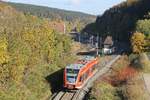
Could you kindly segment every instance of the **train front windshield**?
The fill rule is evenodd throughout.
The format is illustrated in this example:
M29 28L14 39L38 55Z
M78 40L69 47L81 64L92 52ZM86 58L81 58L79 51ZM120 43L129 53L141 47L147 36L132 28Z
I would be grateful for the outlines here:
M67 73L67 81L70 83L75 83L77 78L78 72L79 74L79 69L66 69Z

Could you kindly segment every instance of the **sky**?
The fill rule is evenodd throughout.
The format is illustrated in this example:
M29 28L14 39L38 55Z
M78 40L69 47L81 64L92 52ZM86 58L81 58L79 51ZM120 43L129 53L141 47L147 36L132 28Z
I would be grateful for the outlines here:
M123 1L126 1L124 0L4 0L2 1L7 1L21 3L31 4L45 6L56 8L64 9L67 10L78 11L86 13L95 15L99 15L103 13L106 10L113 6L118 4L119 3Z

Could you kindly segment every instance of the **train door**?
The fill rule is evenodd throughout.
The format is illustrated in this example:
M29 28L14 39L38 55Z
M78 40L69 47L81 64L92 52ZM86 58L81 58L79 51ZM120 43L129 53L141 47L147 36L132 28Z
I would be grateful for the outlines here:
M83 83L87 78L88 76L87 72L83 74L80 76L79 82Z

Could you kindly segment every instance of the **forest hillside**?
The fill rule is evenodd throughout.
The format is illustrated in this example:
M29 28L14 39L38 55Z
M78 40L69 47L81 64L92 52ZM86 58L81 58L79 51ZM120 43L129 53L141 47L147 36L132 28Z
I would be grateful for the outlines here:
M97 18L95 22L87 25L83 31L88 33L91 34L98 35L104 38L108 35L114 36L113 37L113 39L116 40L120 41L129 42L131 36L134 31L136 31L138 25L140 20L145 20L145 26L147 27L149 26L148 23L150 12L150 8L149 3L150 5L150 0L127 0L105 11L103 15L97 16ZM147 22L147 26L146 24Z
M77 20L82 22L86 24L94 21L96 17L96 16L80 12L70 11L60 9L47 7L39 6L32 5L28 4L15 3L7 2L7 4L8 4L15 8L19 11L23 12L25 14L29 14L43 18L49 18L51 20L56 20L60 19L64 21L75 22Z
M65 35L66 34L61 34L53 29L49 23L50 21L46 19L41 19L35 16L30 15L19 12L6 3L0 2L0 100L38 100L46 98L51 95L51 83L47 81L46 77L58 70L63 68L67 63L71 61L72 57L70 52L71 50L72 41L69 36Z

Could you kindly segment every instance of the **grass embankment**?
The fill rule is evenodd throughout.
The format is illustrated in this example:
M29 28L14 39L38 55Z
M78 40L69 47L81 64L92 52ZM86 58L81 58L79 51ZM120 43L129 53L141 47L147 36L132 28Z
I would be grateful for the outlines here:
M96 100L94 99L99 100L121 100L120 93L120 91L118 87L114 85L118 83L116 83L116 78L115 80L117 73L118 75L119 71L129 64L129 62L126 56L124 56L120 58L113 66L112 72L111 70L110 72L105 74L104 76L99 79L94 83L94 87L92 89L90 93L89 100Z
M126 56L121 57L113 66L113 68L110 72L106 74L101 78L96 81L95 84L90 93L89 100L148 100L149 96L146 90L145 91L145 86L141 73L145 72L149 73L149 61L145 55L146 54L142 54L140 55L135 55L137 56L130 55L129 58ZM133 61L134 60L136 61ZM133 63L130 63L131 62Z
M126 90L125 94L128 98L130 100L149 100L150 97L147 90L145 86L145 83L143 79L143 74L145 73L150 74L150 60L149 60L147 55L145 54L147 53L143 53L138 55L136 54L131 54L129 57L129 58L131 62L131 66L138 71L139 74L132 78L133 79L128 80L128 82L126 86Z
M147 90L146 91L145 84L143 78L141 74L139 74L137 75L131 79L127 81L127 84L125 86L125 91L124 89L123 93L127 98L129 100L149 100L150 97Z
M141 72L146 73L150 73L150 61L147 55L145 54L147 53L143 53L141 54L137 55L139 54L131 54L129 57L129 58L131 62L132 66Z

